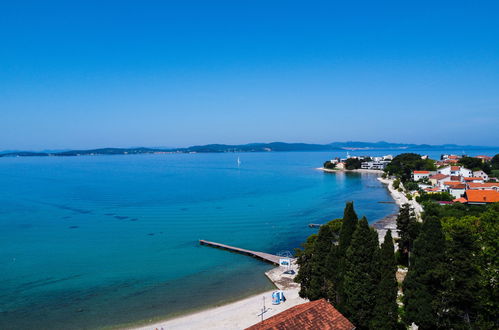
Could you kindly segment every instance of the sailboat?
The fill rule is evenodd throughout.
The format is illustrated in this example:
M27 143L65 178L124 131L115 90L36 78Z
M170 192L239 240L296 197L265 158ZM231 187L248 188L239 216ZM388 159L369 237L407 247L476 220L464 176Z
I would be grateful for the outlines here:
M239 156L237 159L237 164L239 168L241 164L241 162Z

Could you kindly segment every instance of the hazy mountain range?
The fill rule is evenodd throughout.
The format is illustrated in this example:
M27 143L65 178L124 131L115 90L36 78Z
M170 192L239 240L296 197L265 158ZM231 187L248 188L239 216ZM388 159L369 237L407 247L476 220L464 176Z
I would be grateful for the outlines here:
M399 150L403 149L420 150L436 149L447 150L455 150L459 152L463 150L478 149L488 149L493 147L448 144L440 145L414 144L392 143L383 141L377 142L367 142L350 141L346 142L335 142L327 144L287 143L282 142L262 143L254 143L238 145L213 144L198 146L193 146L185 148L148 148L144 147L124 148L105 148L82 150L46 150L37 152L29 151L14 151L12 150L0 152L0 157L15 156L68 156L91 155L116 155L135 154L170 153L211 153L234 152L272 152L295 151L323 151L346 150Z

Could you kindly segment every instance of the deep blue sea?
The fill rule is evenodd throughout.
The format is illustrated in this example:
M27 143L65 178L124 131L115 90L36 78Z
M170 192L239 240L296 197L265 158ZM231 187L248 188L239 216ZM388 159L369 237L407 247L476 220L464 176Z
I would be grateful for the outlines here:
M341 217L345 201L353 200L359 216L366 215L371 223L397 210L395 205L377 203L391 200L387 190L370 174L327 174L316 170L324 161L346 153L304 152L288 153L194 154L64 157L25 157L0 159L0 329L48 328L53 329L98 328L163 318L271 289L272 285L263 274L270 266L252 258L198 245L198 239L204 239L271 253L297 248L313 231L307 225ZM371 154L387 154L383 150ZM236 165L238 156L242 165ZM441 153L433 150L434 157ZM493 154L490 150L479 153Z

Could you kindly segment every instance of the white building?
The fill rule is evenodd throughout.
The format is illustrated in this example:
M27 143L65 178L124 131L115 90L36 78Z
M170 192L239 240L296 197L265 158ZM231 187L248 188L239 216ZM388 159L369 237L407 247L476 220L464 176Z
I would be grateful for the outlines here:
M369 162L362 162L361 164L361 168L364 169L378 170L382 170L391 162L389 161L371 161Z
M473 171L469 169L459 166L447 166L437 170L437 174L442 174L450 176L454 176L471 177L473 176Z
M471 176L475 177L479 177L483 179L484 181L488 181L489 180L489 176L483 171L482 170L478 171L473 171L473 175Z
M413 179L414 181L418 181L424 178L429 178L435 172L427 171L413 171L413 175L412 173Z

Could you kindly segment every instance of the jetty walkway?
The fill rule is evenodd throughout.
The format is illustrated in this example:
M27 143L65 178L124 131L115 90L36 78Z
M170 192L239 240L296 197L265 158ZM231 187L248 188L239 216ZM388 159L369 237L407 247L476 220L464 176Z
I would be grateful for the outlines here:
M233 252L247 255L279 266L279 261L282 257L275 255L262 252L249 250L231 246L219 243L203 240L199 240L199 244L226 250Z

